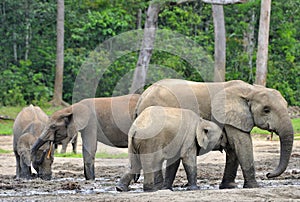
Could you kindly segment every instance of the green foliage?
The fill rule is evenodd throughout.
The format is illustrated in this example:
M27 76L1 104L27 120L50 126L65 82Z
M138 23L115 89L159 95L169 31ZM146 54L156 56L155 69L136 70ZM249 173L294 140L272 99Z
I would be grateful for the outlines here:
M298 118L290 120L292 121L292 123L294 130L295 135L295 139L298 138L299 140L300 134L300 118ZM269 131L263 130L256 127L254 127L251 132L251 134L256 134L269 135L270 133ZM274 136L276 136L275 134Z
M24 106L31 103L42 106L47 106L48 101L52 99L55 73L56 33L56 0L38 1L4 0L0 7L1 28L0 33L0 78L2 82L0 88L0 106L17 105ZM149 1L135 0L97 0L93 1L71 0L65 0L65 41L63 99L72 104L74 83L79 72L87 57L94 52L95 48L109 39L122 33L136 29L137 17L140 8L142 12L142 28L144 24ZM279 90L286 99L290 105L300 105L300 54L300 26L299 1L287 1L279 0L272 2L271 16L267 86ZM256 54L260 6L260 0L253 0L243 4L224 6L226 29L226 80L240 79L253 84L255 78ZM198 1L194 1L176 5L169 2L161 10L158 21L158 28L179 33L188 37L203 47L209 57L204 57L202 51L189 49L182 41L178 41L177 48L182 50L186 55L199 55L193 59L199 61L201 68L205 68L201 60L205 58L212 58L214 51L214 35L211 5ZM154 67L154 71L149 71L147 86L156 80L176 75L189 80L202 81L211 76L196 68L185 59L169 51L154 50L149 70ZM116 58L103 73L97 89L96 96L106 96L126 94L130 87L131 77L138 58L138 52L134 51ZM254 46L251 55L246 37L251 31L251 25L253 29ZM163 69L175 71L169 76ZM127 83L120 87L122 79L127 79ZM160 68L155 70L155 66ZM99 76L99 71L95 76Z
M12 151L6 150L0 148L0 154L3 154L12 153Z

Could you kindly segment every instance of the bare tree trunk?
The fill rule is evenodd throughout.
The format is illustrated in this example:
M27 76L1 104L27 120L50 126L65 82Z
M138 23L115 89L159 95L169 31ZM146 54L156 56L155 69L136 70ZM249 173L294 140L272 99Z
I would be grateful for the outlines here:
M226 56L226 45L225 26L224 15L223 6L221 5L212 5L213 17L214 24L215 46L215 52L214 59L215 57L214 77L214 81L216 82L220 82L225 81L225 76Z
M29 39L30 31L30 27L29 12L30 12L29 9L29 5L28 0L26 0L25 3L25 8L26 12L25 16L26 20L25 18L26 25L26 29L25 44L25 53L24 60L27 60L28 59L29 51Z
M224 5L233 4L244 3L248 1L246 0L201 0L205 3L213 4L218 5ZM178 0L177 3L177 4L181 4L182 3L196 1L194 0Z
M267 68L268 53L269 33L269 28L271 9L271 0L262 0L261 3L260 21L259 28L258 43L258 47L256 65L256 78L255 82L256 84L266 86Z
M248 57L248 64L250 71L250 75L249 82L252 82L254 78L253 73L253 55L255 44L255 37L254 39L255 27L256 17L254 9L252 9L251 12L251 17L248 28L243 34L244 36L244 51L247 53Z
M147 18L145 24L144 35L142 45L139 56L136 68L134 73L133 80L130 90L130 93L141 93L143 92L143 88L145 84L148 67L152 54L155 38L157 22L159 12L161 7L161 3L150 3L150 4L147 11Z
M14 61L17 62L18 61L17 46L17 35L14 31L13 34L13 47L14 57Z
M55 78L54 95L53 99L51 103L56 106L63 105L68 105L62 100L63 80L64 59L64 0L57 0L57 42L56 63L56 73Z
M138 9L137 22L137 29L141 29L142 17L142 10L140 9Z

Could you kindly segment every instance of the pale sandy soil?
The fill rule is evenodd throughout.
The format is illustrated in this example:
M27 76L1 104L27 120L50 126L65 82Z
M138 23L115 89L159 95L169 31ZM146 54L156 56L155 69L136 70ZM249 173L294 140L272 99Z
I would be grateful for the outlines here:
M166 191L166 190L150 193L146 193L142 192L142 177L138 183L131 184L131 192L123 193L115 191L115 185L125 171L127 163L127 159L96 159L95 165L96 171L96 181L88 181L84 180L82 159L74 158L55 158L53 166L53 180L49 181L44 181L39 179L29 180L15 180L15 159L13 153L5 154L0 154L0 201L300 201L300 141L295 142L291 160L286 172L276 179L270 180L264 176L277 165L279 156L279 142L253 138L255 157L256 176L261 187L256 189L242 189L243 182L241 172L239 168L237 179L238 188L231 190L219 190L218 186L221 180L223 172L225 159L225 154L218 152L211 152L203 156L198 157L198 184L200 189L196 191L186 191L181 187L187 182L183 168L181 166L178 172L174 184L176 191ZM0 149L12 150L12 136L0 136ZM124 153L128 149L119 149L99 144L99 151L104 151L108 153ZM79 142L79 153L81 146Z

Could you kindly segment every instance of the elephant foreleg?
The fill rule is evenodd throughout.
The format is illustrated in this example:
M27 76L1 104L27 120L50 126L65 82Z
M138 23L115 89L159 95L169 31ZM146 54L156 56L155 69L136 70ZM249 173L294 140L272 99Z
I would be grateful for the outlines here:
M128 187L131 181L134 177L135 174L133 174L129 171L130 172L127 172L123 175L118 183L117 182L116 189L118 191L127 191L129 190Z
M219 187L221 189L227 189L236 188L235 178L236 178L237 171L239 164L238 160L236 156L235 151L230 148L227 148L225 149L226 153L226 163L223 178L221 183Z
M186 173L188 182L188 186L187 189L190 190L196 190L198 189L197 184L197 171L196 154L196 148L194 152L189 152L182 158L182 162Z
M178 160L167 160L167 165L165 175L164 187L165 189L169 189L172 190L172 185L174 181L176 174L177 171L180 164L180 160L182 159L178 158L176 159Z
M230 146L235 149L234 150L235 154L239 164L240 164L243 173L244 181L244 188L253 188L258 187L258 184L255 178L255 171L254 164L253 149L252 140L250 134L236 129L230 126L226 126L225 128ZM228 176L230 180L230 176L235 178L236 172L237 170L236 165L237 163L233 153L229 153L233 157L232 162L228 162L229 167L228 168L228 172L225 167L225 171L224 176ZM229 168L232 168L231 173L229 169ZM230 155L228 159L230 160ZM227 167L227 163L226 161L226 165Z

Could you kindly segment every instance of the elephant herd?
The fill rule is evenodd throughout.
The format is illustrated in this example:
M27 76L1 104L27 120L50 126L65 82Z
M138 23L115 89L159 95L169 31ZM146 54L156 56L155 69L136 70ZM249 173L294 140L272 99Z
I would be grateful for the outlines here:
M197 189L197 166L196 157L212 150L226 151L226 162L222 181L219 188L236 188L235 180L239 164L244 178L244 188L259 187L255 177L255 172L252 142L250 132L254 126L276 133L280 140L280 158L278 166L266 176L270 178L276 177L282 174L287 167L292 150L294 137L293 129L287 109L287 103L280 93L276 90L256 85L252 85L238 80L214 83L195 82L177 79L166 79L157 82L148 87L141 95L133 94L116 97L104 98L92 98L86 99L53 113L49 118L39 107L30 106L23 109L16 118L13 130L14 136L13 146L16 159L16 172L17 178L28 178L32 177L31 164L42 179L51 179L51 168L54 153L53 145L72 140L80 131L82 139L82 150L84 166L84 173L86 180L95 180L94 164L98 141L111 146L128 148L129 162L128 168L117 184L116 189L120 191L127 191L132 180L136 181L143 169L144 181L143 187L145 191L153 191L161 189L171 189L180 162L182 162L187 175L188 183L188 189ZM166 161L166 169L162 174L162 165Z

